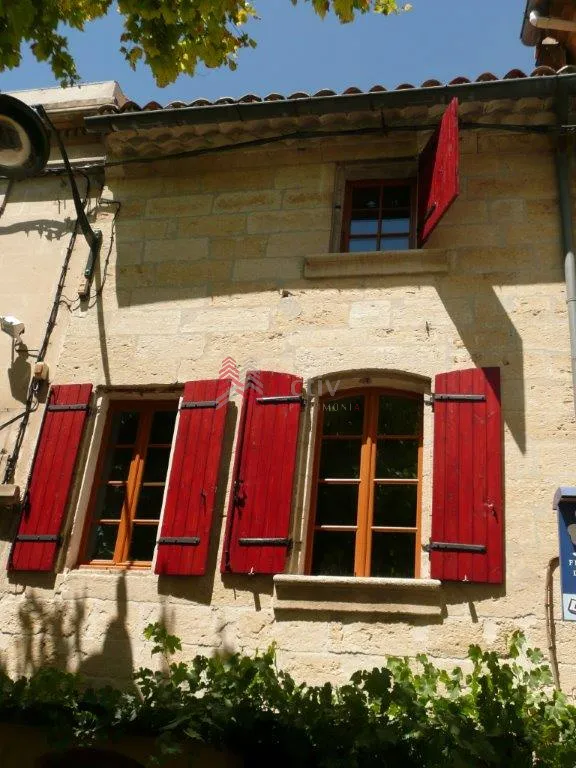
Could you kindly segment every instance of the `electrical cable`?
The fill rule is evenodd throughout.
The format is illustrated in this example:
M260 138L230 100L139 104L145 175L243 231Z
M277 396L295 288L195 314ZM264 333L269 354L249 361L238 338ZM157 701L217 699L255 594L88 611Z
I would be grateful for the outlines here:
M389 126L385 124L378 127L331 131L299 131L267 137L262 137L242 142L213 147L206 147L164 155L156 155L148 157L134 157L109 161L105 161L104 167L108 168L133 164L146 164L163 160L170 160L181 159L262 146L288 140L308 140L312 139L381 134L385 135L391 132L416 132L434 130L438 127L438 123L431 125L415 125ZM535 126L474 123L462 121L458 124L463 130L479 129L499 130L524 133L548 134L563 131L576 130L576 126L568 125L564 126L550 125ZM402 160L407 158L393 158Z
M7 459L2 484L13 483L16 466L25 435L30 416L39 406L38 395L40 384L38 380L33 379L30 384L25 405L24 412L10 421L21 420L12 452ZM42 362L47 351L51 335L55 325L61 301L62 293L68 271L70 261L74 248L77 236L81 230L80 223L77 218L73 229L62 266L43 340L38 352L37 361ZM89 198L90 188L89 179L86 175L87 186L86 194L81 204L85 207ZM0 426L2 430L8 423L4 423Z

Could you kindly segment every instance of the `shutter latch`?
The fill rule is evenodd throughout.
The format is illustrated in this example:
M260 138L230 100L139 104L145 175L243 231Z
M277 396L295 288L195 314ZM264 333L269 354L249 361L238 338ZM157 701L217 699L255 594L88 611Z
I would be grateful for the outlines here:
M15 539L16 542L31 542L35 543L42 542L59 543L61 537L57 534L18 534Z
M429 544L423 545L422 549L427 552L437 551L446 552L458 552L481 553L486 553L486 546L478 544L470 544L455 542L439 542L431 541Z
M213 400L209 401L187 401L181 403L180 408L181 410L196 409L205 409L216 408L218 404L218 400Z

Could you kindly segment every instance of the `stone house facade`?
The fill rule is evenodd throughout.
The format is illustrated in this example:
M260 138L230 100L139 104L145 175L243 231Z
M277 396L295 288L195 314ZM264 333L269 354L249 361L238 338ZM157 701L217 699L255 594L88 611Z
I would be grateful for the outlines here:
M546 607L545 584L558 545L552 498L556 487L569 481L574 432L574 406L556 166L559 93L571 111L576 77L540 68L528 78L521 73L388 91L306 94L139 108L109 84L78 94L76 103L52 110L77 146L77 164L93 182L92 220L103 233L102 251L87 301L75 294L86 260L86 244L78 237L66 266L56 326L46 352L52 388L39 386L11 482L28 491L21 504L5 508L1 548L0 651L9 670L23 673L48 660L103 680L126 680L133 666L151 662L141 630L159 619L183 639L184 655L237 650L250 653L276 642L279 664L307 682L342 681L355 669L378 665L384 655L427 653L443 666L462 662L470 642L503 651L510 631L519 628L544 649L552 621L562 687L571 692L576 684L576 669L571 654L575 628ZM68 244L65 226L70 194L51 173L8 189L0 225L3 274L1 306L26 321L28 349L12 352L25 394L41 322L48 317ZM3 420L18 416L26 399L3 379L0 392ZM2 431L2 472L18 438L19 420ZM58 238L49 236L44 219L58 221Z

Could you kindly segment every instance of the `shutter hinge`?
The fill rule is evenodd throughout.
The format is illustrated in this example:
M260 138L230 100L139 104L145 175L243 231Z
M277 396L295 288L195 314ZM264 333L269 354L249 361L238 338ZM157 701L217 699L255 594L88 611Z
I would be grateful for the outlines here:
M52 412L82 411L89 411L90 409L88 404L71 404L67 405L53 404L49 404L46 408L47 411Z
M292 547L292 539L288 538L239 538L237 543L241 546L265 546Z
M447 394L433 394L424 397L424 404L433 407L436 402L485 402L487 397L483 394L459 394L455 393L453 394L449 393Z
M454 542L438 542L432 541L428 544L422 546L423 550L427 552L437 551L446 552L458 552L481 553L485 553L487 549L485 545L475 544L469 544Z
M180 406L180 410L195 409L199 409L216 408L218 404L218 400L213 400L209 401L194 401L182 402Z
M194 546L198 546L200 543L200 537L161 537L158 541L158 545L175 545Z
M50 535L46 534L18 534L15 539L16 542L49 542L58 543L61 537L57 534Z
M269 405L281 404L298 403L303 407L306 405L306 399L301 395L292 395L288 396L275 396L259 397L255 399L258 404Z

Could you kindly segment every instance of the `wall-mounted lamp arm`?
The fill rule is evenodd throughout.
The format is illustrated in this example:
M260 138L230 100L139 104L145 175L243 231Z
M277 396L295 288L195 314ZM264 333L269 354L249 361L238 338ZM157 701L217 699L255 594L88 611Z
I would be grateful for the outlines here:
M79 292L81 299L88 295L96 261L102 244L102 234L100 230L93 229L88 220L78 189L72 168L63 142L58 131L53 124L42 105L37 105L36 110L42 119L50 129L55 138L65 166L69 180L76 212L78 221L83 234L90 248L90 253L84 273L85 282L82 292Z

